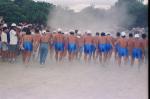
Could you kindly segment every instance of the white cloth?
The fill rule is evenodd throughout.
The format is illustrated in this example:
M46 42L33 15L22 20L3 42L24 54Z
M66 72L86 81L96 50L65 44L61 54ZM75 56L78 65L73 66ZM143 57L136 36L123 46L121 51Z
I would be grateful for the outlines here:
M1 42L7 42L7 34L3 32L2 31L1 38Z
M16 45L18 42L18 38L16 34L17 34L16 31L12 30L10 32L10 45Z

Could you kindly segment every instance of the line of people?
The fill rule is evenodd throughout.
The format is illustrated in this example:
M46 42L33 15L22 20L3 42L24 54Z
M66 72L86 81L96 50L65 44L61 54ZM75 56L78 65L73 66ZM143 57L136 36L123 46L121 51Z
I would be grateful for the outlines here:
M117 32L115 37L112 36L111 33L107 33L103 32L101 33L97 32L94 36L91 31L88 31L83 34L81 32L75 33L78 31L70 30L69 32L65 32L65 34L60 28L56 31L51 32L47 29L41 29L37 27L27 26L17 26L14 22L9 29L7 25L8 24L3 24L3 26L0 30L0 56L2 57L3 61L15 62L17 57L17 54L22 54L24 64L28 64L31 60L31 56L33 56L33 59L40 59L40 64L45 64L46 59L48 55L48 52L50 52L50 56L53 57L53 53L55 52L55 57L56 61L60 61L66 57L68 57L68 61L72 61L76 59L81 59L83 52L84 54L84 61L86 62L91 60L92 59L94 60L99 59L100 63L105 63L109 61L111 57L113 52L115 53L115 59L118 63L120 66L122 63L122 58L124 58L124 63L128 63L129 60L132 66L136 60L134 59L138 59L139 64L145 60L148 45L148 41L145 33L143 34L137 34L129 33L127 36L127 33L123 32Z

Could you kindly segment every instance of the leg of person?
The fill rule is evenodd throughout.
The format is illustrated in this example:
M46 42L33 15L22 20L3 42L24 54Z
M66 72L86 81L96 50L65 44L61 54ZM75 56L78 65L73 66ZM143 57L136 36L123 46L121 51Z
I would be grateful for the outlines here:
M59 61L61 61L63 57L64 49L64 43L60 43L59 48L60 53L59 56Z
M71 44L68 44L68 60L71 61Z
M125 56L124 60L124 64L127 64L128 62L128 55L129 57L128 53L128 49L127 48L123 49L125 50L124 55Z
M47 57L48 51L48 47L46 47L44 48L43 61L44 65Z
M98 44L98 49L99 57L99 61L102 62L102 55L101 48L101 44Z
M122 53L122 49L121 46L118 50L118 65L121 66Z
M43 64L43 58L44 54L43 56L44 52L43 47L41 43L40 48L40 64Z
M87 58L88 50L88 45L86 43L84 46L84 61L87 62Z

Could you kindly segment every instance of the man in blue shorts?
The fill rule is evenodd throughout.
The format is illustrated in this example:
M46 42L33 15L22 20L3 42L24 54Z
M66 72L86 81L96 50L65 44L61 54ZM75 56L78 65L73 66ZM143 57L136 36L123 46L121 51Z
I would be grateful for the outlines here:
M138 58L138 63L140 66L140 61L142 61L142 58L144 50L144 46L141 39L140 40L140 35L139 34L135 34L135 38L133 46L132 54L132 58L131 65L133 65L136 58L137 60Z
M69 53L68 57L69 61L72 61L74 58L76 54L77 50L77 37L75 35L74 31L70 31L70 34L67 39L68 45L68 55Z
M93 49L92 46L93 42L93 38L91 34L91 31L89 31L88 30L87 35L86 34L83 40L84 40L84 59L86 63L87 59L87 57L89 62L91 59Z
M106 44L107 40L106 35L103 31L101 34L101 35L98 40L98 48L100 56L99 58L100 62L105 63L107 58L107 48Z
M60 29L58 29L58 33L55 34L54 37L55 51L56 55L55 53L55 58L57 62L58 60L61 61L63 56L64 48L64 35L62 34L62 30Z
M124 32L121 33L121 38L118 39L116 43L117 44L121 45L120 46L118 50L118 56L119 54L118 63L120 67L121 64L121 59L124 58L124 62L127 63L128 55L128 45L126 37L126 33Z

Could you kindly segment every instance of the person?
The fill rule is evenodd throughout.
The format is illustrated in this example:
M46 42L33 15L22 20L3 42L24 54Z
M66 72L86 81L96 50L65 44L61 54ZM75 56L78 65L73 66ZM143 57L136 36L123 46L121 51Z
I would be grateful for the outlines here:
M16 56L17 52L16 54L18 41L18 36L16 30L16 24L14 23L12 23L10 32L10 36L9 49L10 58L10 62L15 62L16 60Z
M80 30L77 35L77 51L76 58L81 59L83 50L84 48L84 44L83 35L82 37Z
M40 41L40 46L39 50L40 54L40 63L41 65L45 64L46 58L48 53L50 38L50 34L47 33L45 29L44 31L43 29L42 34Z
M107 38L106 43L106 45L107 49L106 47L107 51L107 59L110 59L112 54L113 44L113 39L110 33L107 33L106 40Z
M35 28L35 34L33 36L33 57L34 59L38 59L39 51L39 47L41 38L41 34L39 33L39 29L37 28Z
M54 46L55 48L54 38L56 34L56 31L54 31L51 33L50 42L50 47L49 45L50 49L49 47L50 51L50 58L52 59L54 55L53 52L54 54Z
M121 33L119 32L116 33L116 39L115 37L114 41L115 50L114 48L115 56L115 60L119 60L117 59L118 57L118 51L120 46L119 43L116 43L115 45L115 43L119 38L120 40Z
M24 36L23 34L22 41L23 57L23 63L28 64L30 60L32 51L33 51L33 43L32 45L33 40L33 36L32 36L29 28L27 27L25 30L26 34Z
M76 54L77 48L77 37L75 36L75 32L74 31L70 31L70 35L67 37L68 47L68 57L69 61L72 61L74 58Z
M143 45L142 43L144 50L144 51L143 55L144 53L143 58L143 62L145 60L146 63L148 59L148 41L147 36L144 32L142 35L142 41Z
M128 45L126 37L126 33L125 32L121 32L121 38L120 38L116 41L116 45L118 43L120 45L118 51L119 56L118 59L118 65L121 66L121 61L123 57L124 59L124 63L127 63L128 55L128 48L127 50L128 46Z
M64 49L63 54L63 58L67 56L68 44L68 35L69 37L68 32L64 32Z
M93 38L93 58L95 61L98 56L98 42L99 36L99 32L96 32L95 36Z
M64 47L64 35L62 34L62 30L60 29L58 29L58 33L56 33L56 35L54 37L55 51L55 57L56 61L61 61L63 57Z
M84 39L83 37L84 43L84 61L87 62L87 58L89 62L91 59L93 49L92 46L93 42L93 38L91 34L91 31L87 31L87 35L85 35Z
M107 48L106 44L107 40L106 35L103 31L101 34L101 35L98 40L98 46L99 54L99 58L100 62L105 63L107 58Z
M129 38L127 44L128 42L128 53L129 51L128 55L128 59L131 60L132 56L132 52L134 44L134 40L133 35L132 33L129 33Z
M1 35L1 45L2 53L2 57L3 61L9 60L8 59L8 47L7 36L7 32L8 30L7 25L3 25L3 27Z
M144 51L144 46L142 40L140 39L140 35L139 34L135 34L135 38L132 52L132 58L131 65L132 67L135 61L135 59L138 59L138 63L136 64L140 65L140 63L141 63Z

